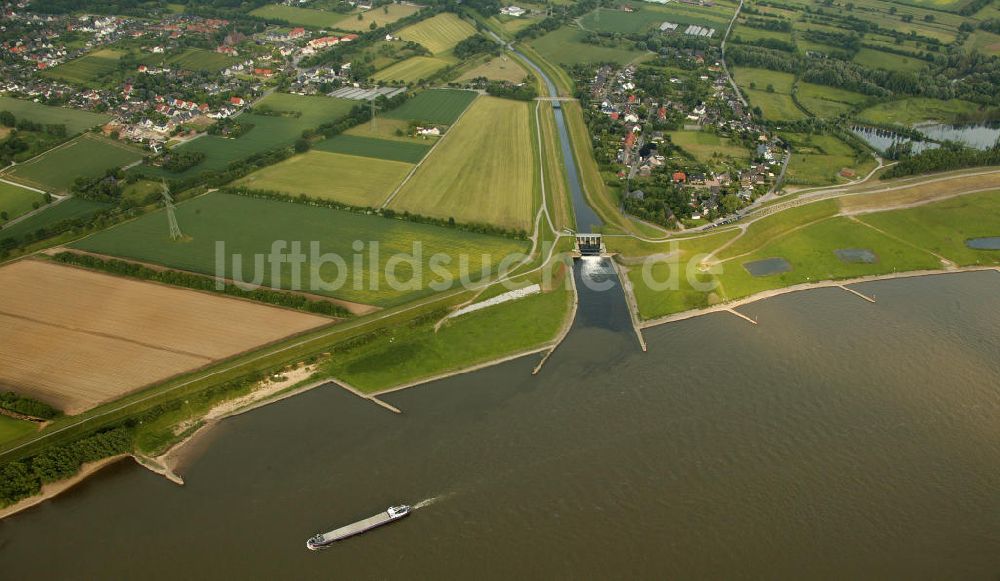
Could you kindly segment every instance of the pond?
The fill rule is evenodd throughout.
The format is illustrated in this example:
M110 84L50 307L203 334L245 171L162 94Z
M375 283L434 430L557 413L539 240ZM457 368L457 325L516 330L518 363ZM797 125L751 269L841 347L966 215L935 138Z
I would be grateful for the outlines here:
M848 249L836 249L834 252L841 261L848 263L853 263L872 264L878 261L877 255L869 249L857 248L850 248Z
M1000 250L1000 236L995 237L983 237L970 239L966 241L966 245L970 248L980 250Z
M992 148L1000 137L1000 125L996 124L962 125L951 125L936 123L924 123L914 125L914 128L929 138L939 141L955 141L976 149L985 150Z
M875 149L883 153L893 145L903 143L912 143L912 151L916 153L940 147L937 143L912 139L892 131L864 126L855 126L851 128L853 133L859 137Z
M785 258L769 258L761 260L744 263L742 265L753 277L762 277L787 272L792 270L792 266Z

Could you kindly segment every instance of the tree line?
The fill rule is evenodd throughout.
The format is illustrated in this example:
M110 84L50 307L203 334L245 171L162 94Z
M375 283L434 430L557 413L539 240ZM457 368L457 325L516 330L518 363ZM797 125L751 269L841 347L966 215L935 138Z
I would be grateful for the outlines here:
M9 391L4 393L0 393L0 408L13 412L35 418L47 420L57 417L61 412L55 408L47 404L18 394L14 392Z

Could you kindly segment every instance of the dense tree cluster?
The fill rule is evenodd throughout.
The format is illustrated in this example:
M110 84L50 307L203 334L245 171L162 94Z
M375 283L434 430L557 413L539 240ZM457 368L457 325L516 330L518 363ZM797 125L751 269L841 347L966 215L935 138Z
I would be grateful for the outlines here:
M17 394L9 391L4 393L0 393L0 408L35 418L44 419L50 419L54 418L60 414L58 410L47 404Z
M485 89L489 95L525 101L533 100L539 95L536 86L530 83L515 84L505 81L491 81L486 84Z
M182 149L174 149L165 155L161 167L172 172L179 173L191 168L201 163L206 158L205 153L198 151L193 151Z
M500 53L500 47L497 43L479 34L477 34L460 41L453 50L454 55L460 59L464 60L476 55L484 53Z
M971 167L994 165L1000 165L1000 148L996 147L986 151L971 149L947 144L940 148L926 150L918 154L906 157L891 167L879 177L883 179L889 179L906 176Z

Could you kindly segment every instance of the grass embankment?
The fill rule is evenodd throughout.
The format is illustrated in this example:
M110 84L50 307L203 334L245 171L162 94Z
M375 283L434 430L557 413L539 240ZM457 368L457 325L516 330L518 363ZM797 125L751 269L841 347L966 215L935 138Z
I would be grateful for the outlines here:
M860 121L878 124L892 124L908 126L927 121L945 123L955 123L979 121L1000 117L1000 108L984 108L974 103L957 99L945 100L913 97L907 99L893 100L878 104L861 111L858 116Z
M480 223L530 231L534 205L533 201L535 164L532 158L532 127L529 122L532 104L490 97L479 99L428 157L390 203L390 209L443 218L451 218L464 223Z
M375 341L351 350L340 352L323 368L323 373L343 380L364 392L371 393L483 363L540 347L556 338L566 319L572 300L568 282L569 270L562 269L557 286L550 291L494 306L446 321L436 333L433 329L435 320L421 321L414 325L393 328Z
M20 438L37 431L38 425L30 421L17 419L0 414L0 444Z
M726 244L728 235L713 234L714 241L696 239L680 244L682 260L697 251L716 248L710 277L718 286L710 291L696 292L683 278L678 289L654 290L642 280L637 267L633 266L629 274L642 318L648 319L709 305L715 301L728 301L796 284L947 267L949 261L961 266L1000 264L1000 251L972 250L965 245L967 238L1000 236L1000 191L966 195L913 208L881 211L855 216L840 216L840 201L832 200L805 205L752 222L744 234ZM770 258L781 258L791 264L791 271L765 276L751 276L744 264ZM865 249L875 255L874 263L848 262L839 258L835 250ZM652 272L665 275L655 280L664 280L667 266Z

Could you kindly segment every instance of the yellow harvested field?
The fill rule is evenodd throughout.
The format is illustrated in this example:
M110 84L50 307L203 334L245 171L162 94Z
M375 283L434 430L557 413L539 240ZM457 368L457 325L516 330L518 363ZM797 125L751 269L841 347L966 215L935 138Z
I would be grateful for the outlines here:
M464 82L479 78L485 78L490 80L507 81L514 83L519 83L523 82L528 74L522 66L515 60L505 55L494 58L471 69L456 80L459 82Z
M481 97L476 99L460 120L443 138L389 205L391 209L442 218L452 217L463 223L480 223L516 229L530 229L533 206L535 160L531 140L529 103L491 97Z
M67 266L32 260L23 260L0 268L0 386L50 404L72 415L158 381L331 322L328 318L271 307L205 293L121 278Z
M432 54L437 55L447 52L464 39L475 34L476 30L473 26L453 13L446 12L416 23L404 28L397 33L402 40L417 42L429 50Z
M844 196L838 199L842 212L850 214L883 210L891 208L922 204L958 195L977 192L996 188L1000 188L1000 172L987 169L978 171L971 175L957 175L944 178L928 178L903 184L890 182L876 182L877 187L871 186L863 190L863 194Z

